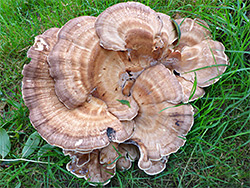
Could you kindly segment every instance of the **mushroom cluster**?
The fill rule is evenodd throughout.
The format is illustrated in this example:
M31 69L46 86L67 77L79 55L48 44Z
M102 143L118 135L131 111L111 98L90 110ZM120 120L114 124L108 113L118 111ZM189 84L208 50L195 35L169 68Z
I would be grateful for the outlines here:
M30 112L30 121L42 137L50 144L62 148L65 155L69 155L71 160L67 165L67 169L78 177L84 177L93 185L97 183L107 184L114 175L117 169L122 170L129 169L133 161L138 160L138 167L151 176L164 170L170 154L176 152L185 142L185 136L193 125L193 107L188 103L204 95L203 87L207 87L217 81L225 70L228 63L228 59L224 52L224 47L222 43L212 40L208 25L202 20L186 18L173 20L167 15L159 13L140 3L134 2L118 3L108 8L97 17L87 16L78 17L69 21L61 28L51 28L35 38L35 44L27 51L31 62L23 67L23 94L24 100Z

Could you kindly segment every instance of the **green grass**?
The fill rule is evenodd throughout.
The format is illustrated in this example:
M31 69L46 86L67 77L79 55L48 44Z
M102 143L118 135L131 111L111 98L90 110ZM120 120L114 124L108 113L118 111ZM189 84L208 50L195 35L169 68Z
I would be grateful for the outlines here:
M186 16L193 18L197 17L206 21L210 27L213 39L220 41L225 45L226 53L229 57L230 65L217 83L205 89L207 95L191 104L196 108L195 123L187 138L186 145L170 157L167 167L162 173L151 177L139 170L136 163L129 171L117 173L108 186L113 187L250 187L250 93L250 7L248 2L226 0L222 1L195 0L197 1L183 0L155 1L146 0L142 2L157 11L165 13L173 17ZM82 15L88 15L97 16L108 7L121 1L114 0L106 1L71 1L65 0L59 1L49 0L45 1L37 0L0 0L0 64L1 80L0 87L0 127L5 129L10 137L11 149L5 159L12 159L8 161L0 160L0 187L89 187L85 180L77 178L66 170L65 166L70 158L64 156L60 148L52 148L41 154L38 152L40 147L47 144L41 140L36 151L21 161L24 146L29 137L35 130L29 122L28 111L24 104L21 93L22 67L30 61L26 56L27 51L34 41L34 37L42 33L47 29L53 27L60 27L70 19Z

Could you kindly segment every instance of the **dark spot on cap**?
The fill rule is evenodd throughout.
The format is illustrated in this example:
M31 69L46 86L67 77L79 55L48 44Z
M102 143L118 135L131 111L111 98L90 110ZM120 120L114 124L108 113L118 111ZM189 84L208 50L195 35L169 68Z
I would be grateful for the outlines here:
M175 74L173 75L180 76L180 72L179 74L178 72L174 70L173 72Z
M176 120L175 125L180 126L181 124L179 123L184 123L184 121Z
M133 75L130 70L125 71L127 72L129 76L133 76Z
M176 120L175 125L180 126L179 121L177 121Z
M111 141L115 139L116 135L116 131L112 128L108 127L107 130L107 135L109 139L109 141Z

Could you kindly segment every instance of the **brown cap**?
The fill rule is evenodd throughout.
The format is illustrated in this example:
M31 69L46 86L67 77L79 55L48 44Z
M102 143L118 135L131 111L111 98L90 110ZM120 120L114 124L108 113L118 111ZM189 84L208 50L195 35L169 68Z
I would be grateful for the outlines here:
M96 18L88 16L81 16L73 19L66 23L61 29L58 34L58 41L49 55L48 60L50 67L50 75L54 78L55 82L55 90L58 97L61 102L63 102L66 107L73 109L83 104L86 100L89 94L93 88L90 84L89 66L92 62L93 56L95 54L96 46L99 46L99 39L95 33L94 25Z
M56 93L60 101L64 103L66 107L73 109L82 104L86 101L89 94L93 92L94 95L104 101L108 106L108 110L121 120L130 120L137 114L138 106L132 97L127 97L122 94L122 88L119 84L120 74L125 71L125 66L119 57L118 53L106 50L99 46L99 39L95 33L94 25L95 21L94 17L83 16L71 20L64 25L58 34L58 41L49 56L50 72L55 81L55 87ZM131 108L118 102L117 100L127 100L131 103Z
M116 162L119 156L118 149L117 149L118 147L118 143L111 142L108 146L102 149L101 150L99 156L100 154L99 161L100 159L100 164L106 165L104 166L108 169L112 169L116 167Z
M49 54L56 42L56 37L59 30L59 28L51 28L47 30L41 35L39 35L35 37L35 42L33 46L29 49L27 53L27 57L36 60L46 61L47 59L48 54Z
M189 80L194 83L196 75L197 85L201 87L206 87L218 81L221 74L225 71L228 64L228 59L225 53L224 54L225 49L222 43L216 41L210 40L204 40L198 44L191 47L186 46L182 49L181 56L181 61L174 63L173 67L176 71L180 73L180 76L186 78L184 79Z
M163 25L161 32L162 41L163 39L165 44L166 43L168 47L173 47L173 43L175 42L178 37L176 29L171 19L171 17L165 14L161 13L157 13L161 20L163 24Z
M163 156L160 160L156 161L151 161L152 164L150 168L146 170L143 171L149 175L155 175L160 173L166 168L166 164L168 160L169 156Z
M137 2L126 2L117 4L108 8L102 13L98 17L95 25L97 34L100 38L100 45L107 49L111 50L120 51L126 51L127 49L131 49L141 51L142 53L146 50L147 51L151 51L159 47L162 47L163 44L160 38L161 31L162 25L161 21L156 12L149 7Z
M126 170L130 169L131 166L134 161L139 158L139 152L138 147L132 144L119 144L118 149L119 152L121 156L118 160L116 165L119 170Z
M174 74L167 68L164 65L160 64L147 69L137 78L133 88L132 94L135 99L139 105L154 104L160 103L164 101L167 101L176 104L182 101L182 88Z
M210 36L211 34L209 30L208 31L209 27L205 21L198 19L184 18L180 18L182 19L177 19L175 20L180 27L181 35L179 46L176 48L180 49L184 46L192 46L198 44L202 41L206 39L210 39Z
M108 105L108 110L120 120L132 120L137 114L139 108L132 96L127 96L123 94L124 85L122 81L123 79L127 79L123 76L126 71L126 67L117 52L106 50L100 47L99 47L95 57L94 62L95 62L90 70L93 74L92 78L93 84L95 88L92 94L96 97L104 101ZM125 100L129 102L130 106L122 104L119 100Z
M141 169L145 170L149 169L152 164L150 160L161 160L162 156L166 156L177 151L180 147L184 145L185 141L185 136L191 128L193 124L193 109L191 105L186 105L174 106L173 104L166 102L155 104L142 105L139 112L138 116L134 119L136 126L135 132L131 139L137 143L139 147L140 151L140 157L138 165Z
M201 97L205 94L205 91L201 88L196 85L196 86L195 88L195 84L190 81L186 80L183 78L179 76L177 76L177 78L179 82L183 89L182 88L183 93L183 97L182 102L187 103L195 100ZM192 96L190 95L193 95L191 99L188 99Z
M88 151L84 152L75 150L64 150L63 148L63 152L65 156L69 155L73 162L71 163L74 163L77 167L81 167L90 161L90 153L93 151Z
M106 165L100 163L99 157L101 150L95 150L90 153L90 158L88 162L81 166L80 167L77 163L77 160L73 160L69 162L66 166L67 170L71 172L73 174L80 178L84 177L90 184L91 185L96 186L99 184L103 185L103 186L109 183L110 179L115 175L116 169L117 168L109 169L108 169Z
M63 105L58 99L55 93L54 86L54 81L49 74L49 66L44 57L47 52L45 51L41 52L40 49L45 50L53 48L53 43L47 43L44 35L37 36L37 42L45 41L44 45L48 47L44 48L40 48L36 50L37 43L29 51L29 57L33 57L31 55L40 53L42 57L32 58L30 63L24 66L23 75L23 95L25 103L30 111L30 119L33 125L38 131L41 136L49 143L60 147L64 149L73 150L90 150L107 146L111 141L118 142L123 142L132 136L134 127L124 125L113 115L108 111L107 106L103 101L94 97L91 97L78 108L70 110ZM52 39L53 35L48 36Z

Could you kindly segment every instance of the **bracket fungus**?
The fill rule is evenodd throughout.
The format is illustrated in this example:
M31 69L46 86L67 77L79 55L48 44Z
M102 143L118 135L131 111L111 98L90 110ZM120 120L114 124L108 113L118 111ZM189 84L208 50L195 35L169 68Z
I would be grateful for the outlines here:
M192 104L186 104L203 96L205 92L202 88L215 83L226 69L228 61L223 44L212 39L208 25L202 20L188 18L173 20L166 14L158 13L141 3L133 2L117 4L107 9L97 17L83 16L70 20L60 28L51 28L35 38L35 42L28 52L28 56L32 60L23 68L23 85L22 89L24 101L30 112L30 121L40 134L49 144L57 146L63 149L65 155L70 155L71 161L66 165L69 171L78 177L85 177L93 186L97 183L107 184L115 174L116 170L128 170L137 158L139 168L149 175L154 175L163 171L170 156L185 144L185 138L194 123Z

